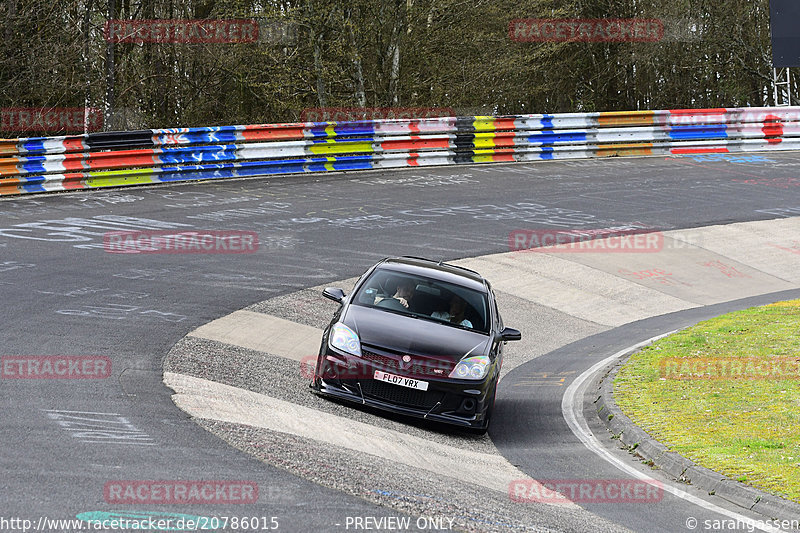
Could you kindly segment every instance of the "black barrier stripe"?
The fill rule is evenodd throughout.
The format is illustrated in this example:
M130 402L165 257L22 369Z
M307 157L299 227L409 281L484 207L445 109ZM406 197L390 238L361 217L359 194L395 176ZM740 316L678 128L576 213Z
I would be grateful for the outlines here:
M88 148L92 150L114 148L133 148L143 146L153 146L153 132L150 130L137 130L139 131L115 132L101 132L88 134L85 141Z

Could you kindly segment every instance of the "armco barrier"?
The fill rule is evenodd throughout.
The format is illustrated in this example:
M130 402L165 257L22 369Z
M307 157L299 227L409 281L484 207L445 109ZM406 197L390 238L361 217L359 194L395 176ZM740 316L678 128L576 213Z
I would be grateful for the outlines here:
M208 127L99 133L71 136L0 140L0 195L261 175L439 165L638 155L662 155L800 149L800 107L738 108L524 115L495 117L459 117Z

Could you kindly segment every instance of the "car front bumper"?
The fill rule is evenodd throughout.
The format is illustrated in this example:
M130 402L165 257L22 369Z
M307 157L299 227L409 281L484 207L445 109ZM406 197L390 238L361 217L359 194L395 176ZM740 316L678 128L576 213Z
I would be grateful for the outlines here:
M329 351L319 357L312 389L318 394L395 413L473 429L484 429L488 426L487 409L493 399L495 383L494 367L485 379L479 381L438 378L403 373L394 368L388 368L357 357ZM428 391L422 391L373 379L376 370L428 382Z

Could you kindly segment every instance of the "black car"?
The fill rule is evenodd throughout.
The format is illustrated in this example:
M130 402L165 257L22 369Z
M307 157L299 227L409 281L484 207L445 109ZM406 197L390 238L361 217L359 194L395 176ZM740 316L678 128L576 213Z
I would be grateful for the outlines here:
M399 413L464 427L482 433L488 429L501 367L505 342L522 338L519 330L504 328L490 283L476 272L452 265L420 258L403 257L383 260L372 267L360 278L349 297L339 288L325 288L323 295L342 304L324 331L312 387L319 394Z

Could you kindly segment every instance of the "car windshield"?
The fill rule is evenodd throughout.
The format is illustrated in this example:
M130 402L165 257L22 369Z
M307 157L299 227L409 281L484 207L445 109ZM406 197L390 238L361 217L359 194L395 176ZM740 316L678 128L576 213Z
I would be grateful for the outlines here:
M485 293L455 284L420 276L378 269L363 283L351 301L355 305L364 306L438 322L453 327L488 333L488 301Z

